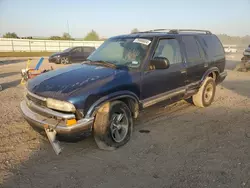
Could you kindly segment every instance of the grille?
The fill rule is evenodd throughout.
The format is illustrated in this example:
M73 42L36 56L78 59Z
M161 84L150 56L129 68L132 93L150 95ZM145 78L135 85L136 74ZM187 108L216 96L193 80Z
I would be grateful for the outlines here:
M39 99L33 96L32 97L29 93L26 95L28 100L32 101L34 103L39 106L46 106L46 102Z

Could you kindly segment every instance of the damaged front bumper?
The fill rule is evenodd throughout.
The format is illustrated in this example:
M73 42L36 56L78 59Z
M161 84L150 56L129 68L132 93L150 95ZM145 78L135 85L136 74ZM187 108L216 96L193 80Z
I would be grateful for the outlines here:
M20 107L24 117L26 120L35 130L40 131L45 131L52 146L54 150L57 155L61 152L61 148L58 141L56 137L58 135L66 137L75 138L80 137L86 133L88 133L91 131L94 119L95 118L84 118L80 120L76 121L76 123L70 126L66 125L66 121L71 119L75 119L75 115L73 114L63 113L52 110L45 107L42 107L37 105L33 102L26 99L27 100L23 100L20 104Z
M41 129L48 128L55 130L59 135L81 134L82 132L89 131L91 130L94 118L86 118L79 120L76 124L69 126L66 125L65 120L76 118L74 114L66 114L58 112L45 108L38 106L32 102L28 102L25 100L23 100L20 105L24 118L30 123L36 127Z

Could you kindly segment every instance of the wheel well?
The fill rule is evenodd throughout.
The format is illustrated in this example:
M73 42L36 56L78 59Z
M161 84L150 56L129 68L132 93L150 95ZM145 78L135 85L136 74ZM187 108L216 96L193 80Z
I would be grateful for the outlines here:
M209 72L208 77L212 77L216 83L218 76L219 73L216 71L214 71L210 73Z
M139 106L138 102L131 98L128 97L117 99L123 102L128 106L131 111L133 117L136 118L138 117L139 113Z

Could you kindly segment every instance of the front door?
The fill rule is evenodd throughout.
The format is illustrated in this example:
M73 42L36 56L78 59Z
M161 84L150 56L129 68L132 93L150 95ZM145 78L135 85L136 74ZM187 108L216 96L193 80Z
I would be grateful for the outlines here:
M84 61L88 58L88 56L96 49L93 47L82 47L82 55L81 60Z
M74 48L71 52L71 61L73 62L77 62L81 61L82 55L82 48L81 47L78 47Z
M168 59L170 63L169 69L161 69L159 70L155 69L149 65L148 69L144 73L142 84L142 91L141 100L147 100L153 98L165 93L172 93L170 92L183 88L185 85L186 74L186 70L183 62L183 58L179 42L179 40L175 38L163 38L159 40L152 58L159 57L164 57Z

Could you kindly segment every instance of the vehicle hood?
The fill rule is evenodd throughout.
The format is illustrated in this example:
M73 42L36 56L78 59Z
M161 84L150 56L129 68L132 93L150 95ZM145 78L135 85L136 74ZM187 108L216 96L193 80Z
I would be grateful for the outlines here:
M91 92L95 88L99 87L113 79L115 75L126 71L101 66L82 64L77 64L44 73L28 81L27 88L30 92L34 93L40 96L54 98L60 100L68 100L70 96L76 95L76 93L81 94L84 87L85 91L83 92Z

